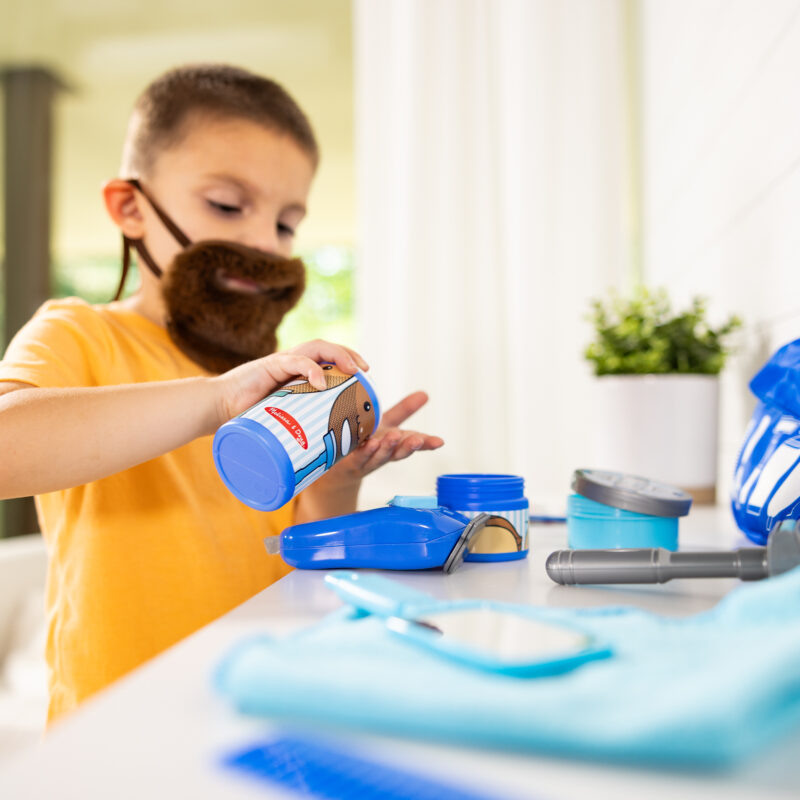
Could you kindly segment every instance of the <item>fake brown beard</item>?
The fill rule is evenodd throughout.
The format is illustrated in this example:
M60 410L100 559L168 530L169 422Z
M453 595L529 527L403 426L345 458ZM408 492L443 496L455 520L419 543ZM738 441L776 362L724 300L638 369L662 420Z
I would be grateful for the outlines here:
M298 302L305 288L305 268L301 259L287 259L243 245L227 241L207 240L190 245L178 254L163 279L163 294L167 307L167 331L178 348L193 361L212 373L222 373L248 361L274 352L277 346L276 331L285 314ZM251 294L225 288L220 281L220 275L254 281L260 285L261 291Z

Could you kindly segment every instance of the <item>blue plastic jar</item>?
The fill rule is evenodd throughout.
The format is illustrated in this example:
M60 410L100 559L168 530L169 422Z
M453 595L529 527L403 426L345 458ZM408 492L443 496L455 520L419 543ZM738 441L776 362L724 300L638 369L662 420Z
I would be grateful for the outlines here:
M213 441L213 455L216 467L225 485L241 501L257 510L270 511L281 507L355 448L379 426L380 406L372 384L362 372L350 375L329 364L322 364L327 388L319 391L303 379L293 381L283 386L219 428Z
M639 513L600 503L577 494L573 494L568 497L567 515L568 547L575 549L662 548L674 551L678 549L678 518L657 516Z
M528 533L529 503L524 494L524 479L518 476L498 474L448 474L437 477L437 497L439 505L458 512L471 519L480 513L490 513L494 518L472 544L464 560L484 562L517 560L526 557L528 552Z

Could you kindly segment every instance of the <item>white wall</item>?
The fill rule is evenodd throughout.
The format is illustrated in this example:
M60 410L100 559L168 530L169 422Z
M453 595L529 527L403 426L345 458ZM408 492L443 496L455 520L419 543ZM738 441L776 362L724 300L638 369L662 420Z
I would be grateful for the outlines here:
M382 401L388 406L413 389L427 389L431 403L406 426L444 437L447 446L380 470L368 479L360 502L368 508L398 493L433 492L437 475L446 472L511 472L523 475L534 507L541 512L552 502L563 508L573 470L588 463L594 425L589 368L581 356L591 334L585 319L591 297L619 284L627 269L626 207L627 175L623 16L620 1L546 0L360 0L355 4L356 106L359 229L358 295L363 351L370 362Z
M698 293L710 297L712 312L719 318L732 311L740 314L746 323L741 350L723 378L720 468L720 490L726 497L733 463L753 403L746 387L747 380L776 347L800 335L800 93L800 3L795 0L641 0L641 20L645 278L652 284L667 286L678 303Z
M117 174L126 124L134 101L150 80L178 64L206 61L232 63L277 79L294 96L310 118L321 146L322 158L310 199L309 216L300 228L297 245L301 251L330 244L351 246L355 238L351 0L242 0L221 4L213 0L165 3L160 0L139 0L135 3L71 2L63 0L4 0L0 6L0 51L4 65L46 63L70 85L71 91L61 94L56 102L57 137L54 156L54 255L73 259L119 253L119 233L107 218L99 191L105 181Z

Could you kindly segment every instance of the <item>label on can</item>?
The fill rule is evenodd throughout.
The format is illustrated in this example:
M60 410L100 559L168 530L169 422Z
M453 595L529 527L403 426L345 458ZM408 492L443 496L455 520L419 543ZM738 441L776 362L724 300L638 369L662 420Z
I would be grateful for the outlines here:
M264 426L276 437L290 457L295 473L295 494L303 489L354 449L374 431L376 423L376 412L367 389L357 376L344 373L332 364L321 365L328 388L319 391L304 378L286 384L240 415Z
M307 439L302 427L288 412L276 407L270 406L266 406L265 411L279 421L292 434L303 449L308 450L308 445Z

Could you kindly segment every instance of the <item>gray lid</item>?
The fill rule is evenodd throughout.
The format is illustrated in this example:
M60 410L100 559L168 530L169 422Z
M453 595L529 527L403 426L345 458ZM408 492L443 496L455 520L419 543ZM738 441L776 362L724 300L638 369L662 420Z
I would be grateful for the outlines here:
M575 492L591 500L614 507L638 513L662 517L678 517L688 514L692 503L691 496L677 487L640 477L609 471L585 469L579 469L574 472L572 487Z

